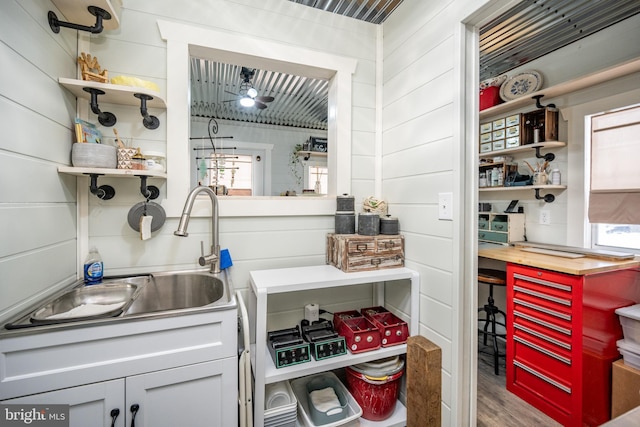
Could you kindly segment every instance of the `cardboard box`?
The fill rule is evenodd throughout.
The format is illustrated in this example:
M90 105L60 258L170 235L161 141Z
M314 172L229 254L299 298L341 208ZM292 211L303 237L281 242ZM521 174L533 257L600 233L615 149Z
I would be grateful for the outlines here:
M613 363L612 368L612 419L634 408L640 406L640 370L636 369L625 364L621 358Z

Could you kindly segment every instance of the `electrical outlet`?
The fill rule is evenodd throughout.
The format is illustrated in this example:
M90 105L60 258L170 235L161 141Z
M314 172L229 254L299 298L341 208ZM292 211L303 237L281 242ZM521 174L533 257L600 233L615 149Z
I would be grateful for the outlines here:
M548 210L540 210L539 213L539 223L543 225L550 225L551 221L550 215L550 211Z
M438 218L441 220L453 220L453 205L452 207L453 200L452 193L438 193Z

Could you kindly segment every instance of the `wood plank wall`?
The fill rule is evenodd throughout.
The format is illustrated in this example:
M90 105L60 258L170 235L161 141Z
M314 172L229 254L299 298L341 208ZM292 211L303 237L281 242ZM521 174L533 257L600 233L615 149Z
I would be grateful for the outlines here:
M36 295L48 293L76 278L76 179L57 174L58 165L69 165L72 140L71 125L76 109L75 98L56 83L59 75L74 76L76 67L75 49L76 43L74 32L54 35L47 22L47 10L57 11L50 3L36 0L7 0L0 5L0 85L0 116L2 120L2 135L0 139L0 291L0 320L12 314Z

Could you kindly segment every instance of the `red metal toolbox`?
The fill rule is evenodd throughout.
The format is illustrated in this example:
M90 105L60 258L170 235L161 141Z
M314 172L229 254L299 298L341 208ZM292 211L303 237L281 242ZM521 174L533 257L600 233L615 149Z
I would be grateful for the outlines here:
M381 334L377 327L372 324L366 317L359 317L343 318L340 325L337 329L339 334L345 337L347 346L352 353L357 353L375 350L381 348Z
M334 313L333 320L334 330L340 334L340 325L345 319L358 318L363 317L359 311L355 310L349 310L351 311L338 312Z
M383 307L372 307L361 309L361 313L367 318L380 330L381 336L381 343L382 347L387 347L406 343L409 333L407 323Z

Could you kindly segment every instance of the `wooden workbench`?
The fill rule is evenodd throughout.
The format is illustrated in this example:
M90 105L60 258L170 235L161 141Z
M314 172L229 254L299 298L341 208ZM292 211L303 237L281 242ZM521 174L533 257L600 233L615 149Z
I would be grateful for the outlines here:
M632 260L620 261L611 261L589 257L575 258L567 258L558 256L528 252L524 251L517 247L497 245L480 245L478 251L478 256L485 258L534 267L575 275L584 275L622 269L636 268L640 267L640 258L637 257Z

